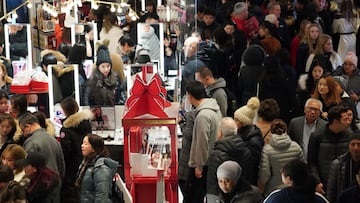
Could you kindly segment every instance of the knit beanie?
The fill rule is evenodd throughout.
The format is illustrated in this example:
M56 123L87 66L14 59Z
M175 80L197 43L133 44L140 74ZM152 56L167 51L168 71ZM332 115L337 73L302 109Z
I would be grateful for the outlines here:
M254 120L257 111L259 107L260 103L259 99L257 97L253 97L248 100L247 105L243 106L236 110L234 114L234 118L238 120L243 124L246 126L247 125L251 125L253 122L253 118Z
M346 53L344 60L344 64L347 60L348 61L355 65L356 66L357 66L358 60L358 58L354 52L347 52L347 55Z
M244 52L242 56L242 58L245 64L250 66L259 65L263 64L264 60L265 60L266 54L263 48L259 45L253 44L254 45L250 45Z
M348 139L348 143L352 142L350 141L357 139L355 140L360 140L360 132L358 131L355 132L351 135L350 135Z
M112 66L112 63L109 52L108 48L104 45L100 45L102 46L99 46L96 59L96 65L98 66L103 63L110 63Z
M344 91L346 91L348 87L348 76L346 75L342 75L344 76L333 76L334 80L339 84Z
M224 161L217 169L217 178L228 178L234 182L236 184L238 181L241 175L242 171L242 169L238 163L234 161Z

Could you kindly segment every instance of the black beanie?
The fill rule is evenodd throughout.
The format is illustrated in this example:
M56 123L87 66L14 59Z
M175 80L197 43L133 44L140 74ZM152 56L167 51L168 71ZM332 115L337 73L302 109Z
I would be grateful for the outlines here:
M98 49L96 60L96 66L98 66L103 63L110 63L111 66L112 64L112 62L110 56L109 51L107 47L103 45L101 45Z
M360 140L360 131L356 131L354 132L350 135L348 139L348 143L350 143L352 140L357 139L355 140Z

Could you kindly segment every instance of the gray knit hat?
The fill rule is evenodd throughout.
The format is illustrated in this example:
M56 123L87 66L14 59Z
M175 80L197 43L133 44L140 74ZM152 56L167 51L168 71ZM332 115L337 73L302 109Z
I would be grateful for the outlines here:
M333 76L334 80L339 84L344 91L346 91L348 88L348 83L349 77L346 75L342 75L344 76Z
M110 63L112 66L112 61L110 57L110 54L108 49L105 45L101 45L101 47L100 45L97 52L96 61L96 66L98 66L103 63Z
M228 178L232 180L235 184L237 183L242 173L242 169L238 163L234 161L225 161L218 167L217 172L217 178Z

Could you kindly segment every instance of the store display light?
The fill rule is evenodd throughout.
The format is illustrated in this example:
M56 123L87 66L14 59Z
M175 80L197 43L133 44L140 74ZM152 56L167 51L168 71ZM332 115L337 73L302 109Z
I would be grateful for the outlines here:
M116 10L114 5L111 5L111 9L110 10L111 12L115 12Z
M122 11L124 10L120 7L122 6L118 6L117 12L120 13L124 12Z

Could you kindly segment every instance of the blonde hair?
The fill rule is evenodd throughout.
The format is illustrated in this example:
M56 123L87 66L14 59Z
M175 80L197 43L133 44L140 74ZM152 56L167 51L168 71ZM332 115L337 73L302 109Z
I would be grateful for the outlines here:
M18 160L25 159L26 155L26 153L22 146L15 144L9 144L2 153L1 156L2 159L4 159L6 153L10 153L12 158L16 161ZM15 167L14 173L16 174L22 171L23 169L23 167Z
M304 40L306 38L306 34L305 29L306 29L306 25L310 25L311 23L311 22L305 19L301 21L299 31L297 35L300 41L300 42Z
M330 35L326 34L320 34L317 41L315 49L313 51L314 54L324 54L324 46L327 42L328 40L332 40L332 37Z
M322 30L320 25L316 23L312 23L309 28L309 29L305 34L306 37L305 37L303 42L308 45L309 49L309 53L312 53L314 50L313 43L310 36L310 31L312 27L314 27L318 28L319 32L319 37L321 33L322 35ZM317 41L319 39L316 39L316 43Z

